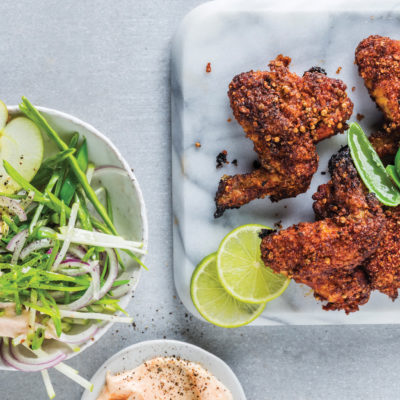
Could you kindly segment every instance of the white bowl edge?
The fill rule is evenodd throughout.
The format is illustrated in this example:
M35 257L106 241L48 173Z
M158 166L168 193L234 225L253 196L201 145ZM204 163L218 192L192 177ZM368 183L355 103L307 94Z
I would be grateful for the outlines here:
M148 243L148 224L146 208L142 192L135 175L127 162L113 143L103 134L90 124L83 121L78 118L66 113L54 109L38 106L34 106L40 111L57 118L62 118L82 127L101 140L111 150L122 165L134 187L139 201L140 207L141 222L142 226L143 249L147 251ZM108 322L100 328L98 332L93 337L94 340L90 340L80 346L80 352L73 352L68 354L66 360L70 359L80 354L85 350L98 341L112 327L113 323L112 322ZM10 114L23 114L16 105L6 106ZM135 290L137 286L141 272L139 268L138 278L127 294L121 297L130 296ZM5 365L0 362L0 370L17 371L13 368ZM145 256L141 258L144 260Z
M134 368L146 361L156 357L174 355L190 361L199 363L211 373L217 377L232 393L234 400L246 400L245 394L240 382L232 370L225 361L204 349L192 344L175 340L163 339L140 342L127 347L115 354L102 364L100 368L96 371L90 381L94 384L94 392L85 391L82 396L82 400L96 400L105 382L106 372L111 369L111 372L115 373ZM131 362L129 358L132 354L135 359ZM129 362L129 366L125 365Z

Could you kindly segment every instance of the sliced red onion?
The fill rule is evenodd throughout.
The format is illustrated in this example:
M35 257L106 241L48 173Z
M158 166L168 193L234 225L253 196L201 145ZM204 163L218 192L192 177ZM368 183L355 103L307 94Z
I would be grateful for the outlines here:
M17 244L25 234L24 235L24 231L22 231L18 233L10 240L11 241L7 244L6 249L12 252L14 251Z
M71 243L71 237L70 237L75 225L78 213L79 208L79 204L78 203L74 203L71 209L70 215L66 231L64 242L62 247L56 258L52 267L53 270L56 269L61 262L65 257L69 247Z
M98 300L100 298L100 268L98 262L92 263L88 266L81 267L82 269L86 268L88 270L84 273L90 273L92 278L90 285L87 290L82 297L71 303L67 305L60 305L59 308L63 310L74 311L78 310L84 307L90 303L94 300ZM68 274L80 274L81 271L74 271L74 269L63 269L63 273Z
M19 362L29 365L41 365L51 363L55 361L59 361L59 362L63 361L67 356L61 351L51 354L47 354L46 356L38 357L32 358L34 357L28 357L22 354L21 350L18 346L14 346L10 345L10 351L11 355Z
M22 222L27 220L27 216L24 210L18 201L4 196L0 196L0 208L5 208L8 212L9 210L10 214L18 216L19 220Z
M112 287L113 284L117 278L118 274L119 267L118 260L116 254L114 250L109 248L105 248L105 250L109 258L108 272L108 276L100 290L99 294L99 298L101 298L105 296Z
M85 262L80 259L67 258L61 262L60 266L67 267L75 267L84 266L88 266L91 265L87 262Z
M126 284L112 289L112 296L110 296L114 299L118 299L125 295L126 294L131 291L131 288L134 283L133 282L133 278L130 276L126 277L120 276L119 279L126 280L124 279L129 279L129 283Z
M96 301L100 299L100 266L98 262L92 262L91 264L91 268L93 271L93 273L91 273L93 285L93 300Z
M73 276L78 276L93 272L93 270L88 262L82 262L84 261L77 259L67 259L63 261L62 261L57 270L57 271L61 272L66 275Z
M75 301L69 304L65 305L59 305L59 309L61 310L74 311L78 310L84 307L92 301L93 297L93 288L94 284L92 279L92 281L89 286L85 293L78 299Z
M68 334L62 333L60 337L57 340L65 343L78 345L88 341L89 340L98 332L99 328L96 324L92 324L85 330L84 331L77 334Z
M20 259L22 260L29 256L32 252L38 250L52 247L54 245L54 241L50 239L46 238L44 239L38 240L31 243L22 250L20 254Z
M21 252L24 246L26 241L29 234L28 229L24 229L24 230L18 233L10 242L7 246L7 249L13 248L13 254L11 260L11 264L16 264L19 258ZM12 246L10 244L13 242Z
M80 276L90 273L90 267L84 266L80 267L68 268L58 268L57 271L65 275L70 276Z
M79 259L83 259L84 258L86 254L86 250L84 247L75 245L71 245L68 251L70 253Z
M57 354L57 358L53 356L52 360L39 364L34 364L23 362L18 361L14 356L11 349L12 347L11 343L8 338L6 340L3 337L0 350L1 356L5 364L6 364L18 370L26 372L35 372L39 371L53 367L62 361L66 356Z

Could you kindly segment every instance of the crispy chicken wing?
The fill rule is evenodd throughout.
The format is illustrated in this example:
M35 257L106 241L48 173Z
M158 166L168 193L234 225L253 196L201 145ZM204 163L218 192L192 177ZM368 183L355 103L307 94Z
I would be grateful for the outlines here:
M351 159L348 148L344 148L331 158L329 168L332 178L328 184L320 186L314 197L314 208L318 221L311 223L300 223L282 231L264 236L261 246L263 261L276 272L281 273L292 278L297 282L306 284L314 289L315 298L329 302L323 308L328 309L343 309L347 312L358 311L358 306L367 303L371 289L368 276L361 265L375 252L385 231L386 221L384 213L375 195L369 193L360 179Z
M360 75L363 78L371 96L385 115L386 119L391 121L391 128L394 129L400 124L400 106L399 102L400 94L400 41L390 39L389 37L384 37L377 35L373 35L361 41L356 50L355 57L356 64L358 65Z
M400 146L400 130L388 132L384 130L380 130L370 135L369 139L371 143L381 159L385 162L389 163L393 163L395 156Z
M313 196L314 202L313 207L317 221L313 223L302 223L276 233L267 235L262 239L261 249L264 262L275 271L286 275L313 288L315 297L326 302L324 309L343 309L347 312L356 311L359 305L366 303L372 290L378 290L395 300L400 286L400 207L393 208L381 206L374 195L369 193L359 176L352 162L348 149L344 148L331 158L329 168L332 178L327 184L321 185ZM392 163L400 143L400 42L379 36L370 36L359 44L356 51L356 62L371 96L382 110L387 120L382 130L371 135L370 140L379 156L387 162Z
M269 64L270 71L252 71L236 76L230 84L228 94L234 115L243 128L246 134L254 143L254 150L258 154L261 168L246 174L222 177L216 195L216 208L215 217L220 217L227 208L238 208L254 199L270 196L273 201L295 196L307 190L318 165L318 156L314 145L321 140L343 131L347 128L346 122L352 114L353 104L346 94L346 85L340 80L328 78L318 69L311 69L301 77L289 71L290 58L281 55Z
M388 207L385 212L386 220L386 228L383 233L380 243L376 250L367 261L363 263L363 267L368 274L371 284L372 290L378 290L387 295L394 300L398 295L398 290L400 286L400 207L392 208Z

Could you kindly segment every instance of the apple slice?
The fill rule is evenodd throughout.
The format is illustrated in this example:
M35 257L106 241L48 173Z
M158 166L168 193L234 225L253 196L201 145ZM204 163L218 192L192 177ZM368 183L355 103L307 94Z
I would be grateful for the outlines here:
M0 103L0 131L2 131L5 126L6 126L8 118L8 111L6 106L1 100Z
M37 172L42 162L44 148L42 135L40 129L30 120L24 117L17 117L9 122L0 133L0 192L7 193L14 193L21 187L8 176L3 166L3 160L8 161L27 181L31 181Z

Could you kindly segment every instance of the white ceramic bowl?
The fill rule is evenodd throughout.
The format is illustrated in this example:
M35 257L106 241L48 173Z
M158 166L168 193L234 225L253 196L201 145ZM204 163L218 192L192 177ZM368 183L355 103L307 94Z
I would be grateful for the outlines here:
M113 206L114 221L118 232L127 239L144 242L144 249L147 249L148 233L148 227L145 206L141 190L133 172L118 150L109 139L92 126L70 115L54 110L42 107L37 107L46 118L50 124L64 140L68 141L74 132L78 132L86 138L88 144L89 158L97 166L107 165L122 168L123 172L117 180L104 179L103 185L108 188ZM126 308L139 279L141 270L138 264L134 262L129 258L125 258L127 273L131 280L130 291L120 298L121 307ZM105 334L112 324L108 322L98 330L91 340L80 346L80 352L70 353L67 358L71 358L79 354L98 340ZM54 144L44 133L45 157L57 148ZM8 107L10 115L15 116L20 113L17 105ZM15 370L4 365L0 359L0 370Z
M246 400L245 394L239 380L228 365L218 357L196 346L183 342L171 340L154 340L137 343L122 350L113 356L104 363L94 375L91 380L94 385L94 389L91 393L87 390L84 392L81 400L96 400L104 385L107 371L114 373L130 370L151 359L162 356L176 356L194 362L199 363L219 380L231 391L234 400Z

